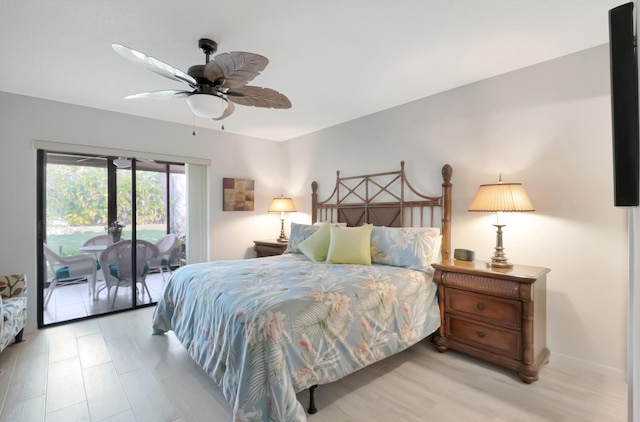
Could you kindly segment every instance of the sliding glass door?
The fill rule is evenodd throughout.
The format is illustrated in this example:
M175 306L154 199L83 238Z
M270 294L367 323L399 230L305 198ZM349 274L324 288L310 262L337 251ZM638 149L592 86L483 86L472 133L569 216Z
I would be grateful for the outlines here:
M157 301L169 272L181 264L184 251L185 182L184 165L124 157L95 157L77 154L52 153L39 150L39 223L38 245L41 250L38 271L39 304L38 323L40 327L153 304Z

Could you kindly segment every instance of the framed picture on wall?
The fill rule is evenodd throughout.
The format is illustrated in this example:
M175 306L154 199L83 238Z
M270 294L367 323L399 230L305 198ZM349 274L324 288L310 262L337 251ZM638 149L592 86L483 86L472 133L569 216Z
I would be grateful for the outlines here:
M250 179L230 178L223 178L223 211L254 211L254 180Z

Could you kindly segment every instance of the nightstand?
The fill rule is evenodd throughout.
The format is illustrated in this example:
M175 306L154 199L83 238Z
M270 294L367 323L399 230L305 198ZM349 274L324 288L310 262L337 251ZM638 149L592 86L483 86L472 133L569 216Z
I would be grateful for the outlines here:
M264 257L278 255L284 253L287 247L288 243L275 240L254 240L254 249L257 253L257 257Z
M441 325L433 341L437 350L441 352L453 349L516 371L526 384L537 381L540 368L549 361L549 351L546 346L546 275L550 270L546 268L518 265L508 269L488 268L485 262L478 261L472 262L454 260L431 264L436 269L433 279L438 285L438 296L441 318Z

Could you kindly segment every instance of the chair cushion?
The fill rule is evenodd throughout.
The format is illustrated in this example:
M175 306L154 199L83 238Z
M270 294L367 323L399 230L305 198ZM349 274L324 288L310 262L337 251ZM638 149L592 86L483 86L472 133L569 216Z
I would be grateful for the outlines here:
M25 294L27 289L26 284L26 279L24 274L15 274L13 275L4 275L0 276L0 293L3 298L7 298Z
M109 271L112 276L116 278L118 278L118 265L116 264L110 264L109 267ZM148 272L149 268L147 263L145 263L143 268L145 273Z
M64 279L71 278L71 277L68 266L63 266L56 270L56 278L59 279ZM101 269L99 262L96 259L96 265L97 271Z
M68 266L63 266L65 267L60 267L60 268L56 270L56 278L59 279L63 279L70 278L70 274Z

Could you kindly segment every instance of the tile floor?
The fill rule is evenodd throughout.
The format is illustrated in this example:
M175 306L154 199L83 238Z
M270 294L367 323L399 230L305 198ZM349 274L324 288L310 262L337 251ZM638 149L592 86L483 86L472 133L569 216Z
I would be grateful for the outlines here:
M161 336L151 336L151 323L154 307L90 319L26 333L24 343L7 347L0 355L0 421L45 422L69 421L108 422L168 421L173 422L232 422L231 408L216 385L193 361L172 333ZM627 387L624 380L614 379L602 372L597 366L551 354L551 362L541 371L540 380L530 385L525 384L511 371L484 363L455 352L438 353L428 341L423 341L407 350L316 390L317 414L308 416L308 422L413 421L453 422L467 421L484 422L626 422ZM308 392L301 392L297 397L304 406L308 405Z
M184 348L171 332L163 336L151 336L151 320L155 307L151 307L99 317L26 333L24 343L10 346L0 353L0 422L16 421L161 422L232 422L232 409L214 382L192 360ZM623 379L618 379L595 365L551 353L551 362L540 372L540 380L530 385L525 384L511 371L491 365L455 352L438 353L428 341L423 341L405 351L333 383L319 387L316 391L317 414L308 415L308 422L413 421L453 422L473 420L479 422L623 422L627 420L627 386ZM51 317L76 317L105 312L111 308L104 292L97 303L89 298L86 284L59 288L50 302ZM159 273L148 278L153 299L159 298L162 281ZM130 296L119 293L116 304L129 304ZM309 404L307 391L297 394L304 407Z
M95 315L104 314L112 311L131 308L132 301L130 288L119 288L114 307L111 306L115 289L111 289L111 296L108 300L106 290L100 291L97 302L92 299L88 292L89 291L86 281L82 283L58 286L54 291L46 309L43 314L44 325ZM160 273L152 273L147 276L146 282L151 294L151 302L155 302L160 296L164 282ZM145 292L143 299L138 299L138 304L150 304L149 298ZM101 286L104 282L98 281L97 288ZM165 273L167 280L169 275Z

